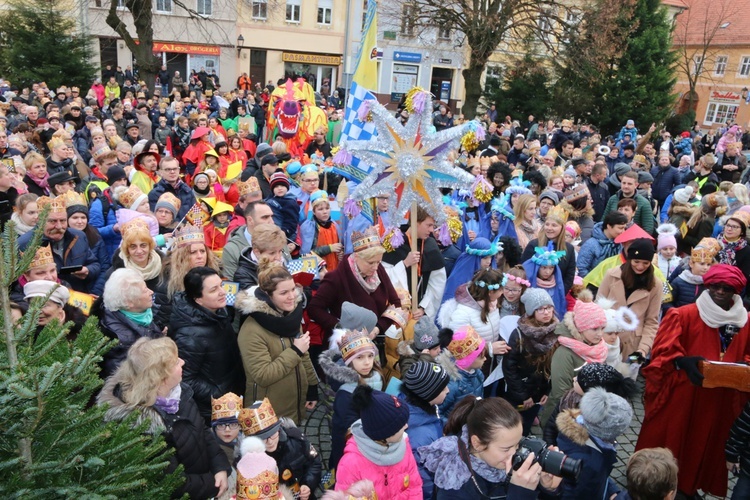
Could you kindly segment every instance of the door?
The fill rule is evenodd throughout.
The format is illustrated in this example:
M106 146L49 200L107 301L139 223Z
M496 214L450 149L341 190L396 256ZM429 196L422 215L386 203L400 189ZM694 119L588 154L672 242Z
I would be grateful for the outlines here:
M250 77L254 88L255 83L260 83L262 88L265 84L266 80L266 63L267 51L263 50L258 50L252 49L250 57Z

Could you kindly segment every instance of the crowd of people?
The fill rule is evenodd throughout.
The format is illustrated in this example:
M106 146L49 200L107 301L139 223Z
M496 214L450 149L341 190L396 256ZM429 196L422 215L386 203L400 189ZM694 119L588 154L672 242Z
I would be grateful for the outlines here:
M702 135L699 127L681 133L679 142L653 125L640 133L631 119L618 133L603 138L592 125L540 120L500 121L493 105L484 117L485 139L452 152L455 166L475 176L477 190L444 190L447 219L443 224L421 207L395 232L386 229L391 192L357 204L348 195L353 185L330 170L340 135L343 96L324 94L321 104L330 122L292 151L266 127L269 87L254 87L244 74L233 91L224 93L213 76L200 85L166 77L153 92L132 76L107 70L106 86L98 79L83 95L77 86L49 90L43 81L22 89L0 80L0 223L13 222L21 252L26 252L44 210L43 241L26 272L11 288L12 308L20 317L37 297L48 297L39 315L39 329L54 321L71 321L73 337L88 316L97 316L102 332L119 343L104 355L98 404L107 405L107 420L148 423L147 433L164 435L172 450L171 470L182 464L185 483L175 494L199 498L359 498L618 498L647 499L698 498L699 492L726 495L729 470L740 476L732 498L747 498L750 487L750 410L742 393L730 387L704 388L703 361L745 362L750 354L748 315L750 179L738 124ZM626 491L610 478L618 453L617 437L630 430L639 374L645 381L645 415L636 451L628 461ZM299 427L322 400L330 410L331 455L322 456ZM527 438L538 425L549 450L580 461L578 474L556 472ZM442 103L435 108L434 127L439 131L462 122ZM403 122L409 119L408 102L396 112Z

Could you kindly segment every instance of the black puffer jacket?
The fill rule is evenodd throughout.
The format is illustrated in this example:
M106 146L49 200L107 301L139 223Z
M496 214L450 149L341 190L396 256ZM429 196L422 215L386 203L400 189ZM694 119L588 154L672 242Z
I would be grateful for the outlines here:
M174 449L174 455L170 456L170 462L165 473L172 473L180 463L184 468L185 484L172 494L172 498L180 498L187 493L191 499L199 500L214 497L219 493L215 485L215 474L222 471L231 472L231 467L224 452L220 449L216 439L210 429L205 426L193 398L193 391L186 383L181 384L182 389L179 408L175 414L168 414L159 410L153 406L140 406L123 403L118 381L113 376L105 384L97 400L98 404L109 404L105 417L107 421L123 421L133 413L137 413L136 424L149 423L145 433L152 435L163 434L169 447Z
M511 350L503 356L502 365L507 388L505 397L512 405L520 405L529 398L538 403L542 397L549 394L551 388L549 377L536 368L528 359L528 353L523 347L523 336L519 328L515 328L507 342Z
M239 290L246 290L254 286L258 285L258 266L257 262L253 261L251 257L252 248L251 246L244 249L240 255L239 262L233 277L233 280L239 283Z
M103 355L101 378L105 379L112 375L118 367L126 358L128 349L141 337L158 338L162 336L162 331L153 321L150 325L144 326L139 325L130 320L121 311L111 311L103 307L100 312L99 326L103 334L112 339L117 339L119 343Z
M194 399L207 423L211 421L211 397L217 398L229 392L243 394L245 384L243 367L237 343L237 336L225 309L213 313L189 301L183 292L178 292L173 299L172 314L168 330L178 347L179 355L185 362L183 369L183 382L191 386L195 394Z
M322 468L322 461L318 452L300 430L289 419L282 419L282 426L279 431L279 441L277 449L273 452L267 454L274 458L278 466L280 483L293 488L295 485L302 486L309 486L311 493L310 500L315 500L315 492L321 482Z

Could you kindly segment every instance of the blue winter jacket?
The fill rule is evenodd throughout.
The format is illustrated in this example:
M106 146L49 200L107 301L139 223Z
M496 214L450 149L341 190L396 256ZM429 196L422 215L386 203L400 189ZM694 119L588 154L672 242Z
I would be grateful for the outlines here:
M196 201L195 195L192 189L184 182L180 181L176 189L162 178L152 189L148 194L149 205L152 212L155 212L155 207L159 197L167 192L171 193L180 200L181 204L180 208L175 219L179 221L186 215L189 209L195 205Z
M664 310L673 307L680 307L695 302L698 296L705 290L705 286L703 284L697 285L691 284L684 280L679 276L670 282L672 289L672 295L673 299L671 303L665 304Z
M455 364L455 361L446 349L445 353L438 356L437 360L451 375L451 379L448 385L449 393L442 404L438 407L442 424L447 423L448 417L454 406L467 395L472 394L478 397L482 397L483 391L484 376L481 370L477 369L472 373L459 369Z
M104 239L99 239L91 249L101 266L99 275L91 287L90 293L97 296L101 296L103 292L104 287L107 277L107 272L111 265L112 260L108 253Z
M106 215L103 214L103 209L102 200L97 198L92 201L89 210L89 224L97 229L103 240L108 257L108 262L112 262L112 258L119 248L122 240L121 234L113 229L117 223L115 206L110 205Z
M408 424L408 433L410 446L418 466L419 471L423 481L423 500L431 500L434 486L432 476L424 467L420 460L419 447L429 445L436 441L443 436L443 427L440 418L435 414L429 414L422 408L409 404L404 394L400 393L398 397L408 405L410 413Z
M681 176L677 168L670 166L664 168L657 166L651 169L651 174L654 180L651 188L652 197L658 202L660 206L664 206L666 198L672 193L675 186L679 185Z
M592 231L592 235L580 248L577 261L578 275L583 278L597 265L604 260L619 253L622 247L621 245L606 237L603 232L603 222L595 223Z

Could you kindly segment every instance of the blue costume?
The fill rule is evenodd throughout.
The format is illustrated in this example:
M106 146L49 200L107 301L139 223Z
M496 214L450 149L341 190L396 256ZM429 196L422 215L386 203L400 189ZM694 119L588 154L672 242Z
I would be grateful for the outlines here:
M539 288L537 285L537 280L539 268L543 266L555 266L554 274L556 285L551 289L543 288L551 297L554 304L556 317L561 321L567 310L567 305L563 283L562 273L558 264L565 255L567 251L554 251L554 242L549 242L547 248L537 247L533 256L522 264L527 276L527 278L533 288Z
M483 237L477 237L465 247L465 251L458 258L455 263L446 283L442 302L454 298L456 289L461 285L470 281L475 273L479 270L481 261L485 257L490 256L494 256L503 250L502 244L495 242L492 243L487 239ZM493 258L491 265L494 269L497 266Z

